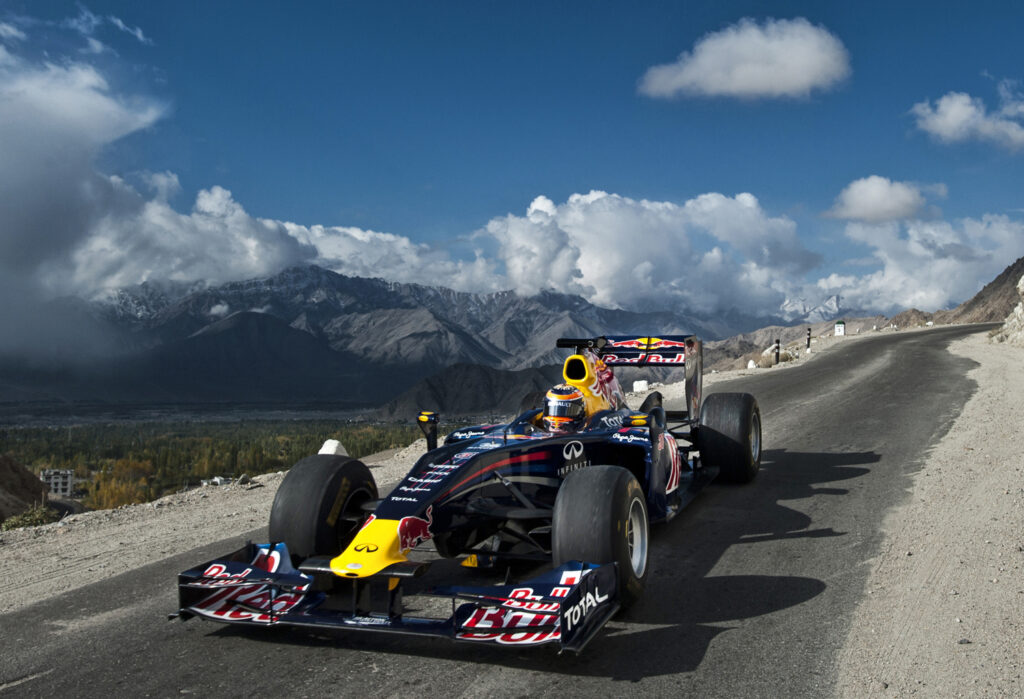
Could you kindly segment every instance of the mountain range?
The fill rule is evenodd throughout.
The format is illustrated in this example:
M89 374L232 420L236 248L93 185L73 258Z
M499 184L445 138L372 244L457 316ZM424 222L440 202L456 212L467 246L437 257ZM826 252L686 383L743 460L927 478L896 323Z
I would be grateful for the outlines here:
M91 303L91 314L128 333L131 347L144 348L181 340L238 312L256 312L271 315L324 342L334 351L347 351L376 363L431 364L475 363L505 369L522 368L558 358L553 341L560 336L586 336L608 332L634 332L654 328L663 333L694 333L711 338L721 338L766 324L767 319L734 313L715 318L677 311L636 312L598 307L578 296L546 291L523 297L511 291L482 294L458 292L445 288L345 276L314 266L292 267L272 277L203 288L169 284L145 284L117 290Z
M90 336L104 338L99 359L72 361L75 347L38 354L30 359L7 357L0 361L0 403L57 402L116 404L266 404L347 408L392 405L384 412L397 415L417 399L444 407L468 396L447 395L441 384L487 386L483 394L493 403L515 401L523 386L532 390L550 382L565 353L554 348L557 337L591 337L603 334L696 334L712 341L707 348L724 358L734 357L763 340L753 329L831 319L844 313L838 296L813 305L799 299L787 301L776 318L753 317L734 312L713 318L676 309L641 312L597 307L581 297L546 291L525 298L510 291L485 294L458 292L445 288L345 276L314 266L300 266L269 277L219 285L150 283L115 290L90 301L66 299L54 303L54 317L88 326Z

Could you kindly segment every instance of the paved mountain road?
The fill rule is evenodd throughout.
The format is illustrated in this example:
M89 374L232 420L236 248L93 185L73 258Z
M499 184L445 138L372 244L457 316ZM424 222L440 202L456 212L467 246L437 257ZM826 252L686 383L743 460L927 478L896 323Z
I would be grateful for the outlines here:
M224 541L171 558L0 617L0 696L196 695L378 695L515 696L643 693L703 696L823 696L833 691L836 656L844 641L850 616L861 597L870 564L883 542L881 524L887 511L905 497L910 475L919 468L928 449L945 432L974 388L965 375L973 363L946 352L947 342L988 327L973 326L874 336L846 344L802 366L766 372L715 385L713 391L745 390L758 397L765 427L763 468L753 485L714 485L672 523L654 528L651 576L643 602L611 623L580 656L558 655L551 646L524 650L365 634L332 635L286 630L247 631L204 622L168 623L165 615L176 607L175 573L233 548L240 540Z

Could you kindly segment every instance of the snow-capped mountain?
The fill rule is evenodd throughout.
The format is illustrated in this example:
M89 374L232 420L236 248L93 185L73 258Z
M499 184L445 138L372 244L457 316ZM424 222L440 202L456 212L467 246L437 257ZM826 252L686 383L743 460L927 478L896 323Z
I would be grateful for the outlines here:
M111 319L122 321L140 321L154 316L177 301L208 286L205 282L196 282L148 281L135 286L103 290L93 298L94 305L104 308L104 315Z
M314 266L293 267L271 277L202 288L169 290L145 285L125 289L93 303L94 313L131 331L140 343L153 347L182 340L240 311L273 315L291 327L325 342L333 351L350 353L374 364L422 364L437 368L461 362L507 369L519 369L559 360L553 342L560 336L592 336L605 333L695 333L708 337L721 337L742 329L727 321L705 319L695 315L667 311L635 312L597 307L580 297L547 291L526 298L509 291L486 294L458 292L444 288L349 277Z
M786 299L780 308L779 314L782 319L788 323L816 323L832 320L850 311L850 309L842 308L842 298L838 295L833 295L818 303L809 302L802 298Z

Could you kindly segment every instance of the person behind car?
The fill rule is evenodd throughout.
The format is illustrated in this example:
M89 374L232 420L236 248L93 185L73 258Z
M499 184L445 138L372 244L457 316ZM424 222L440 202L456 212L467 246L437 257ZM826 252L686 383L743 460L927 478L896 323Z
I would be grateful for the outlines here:
M558 384L548 391L545 397L541 423L545 430L555 434L576 432L585 424L586 416L584 396L580 389L567 384Z

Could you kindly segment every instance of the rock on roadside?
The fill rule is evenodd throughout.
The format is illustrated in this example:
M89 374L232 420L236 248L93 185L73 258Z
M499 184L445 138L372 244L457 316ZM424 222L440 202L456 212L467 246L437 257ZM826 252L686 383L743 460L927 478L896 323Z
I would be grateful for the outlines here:
M1013 345L1024 346L1024 276L1022 276L1017 285L1017 290L1021 300L1006 319L1002 328L993 335L994 342L1006 342Z

